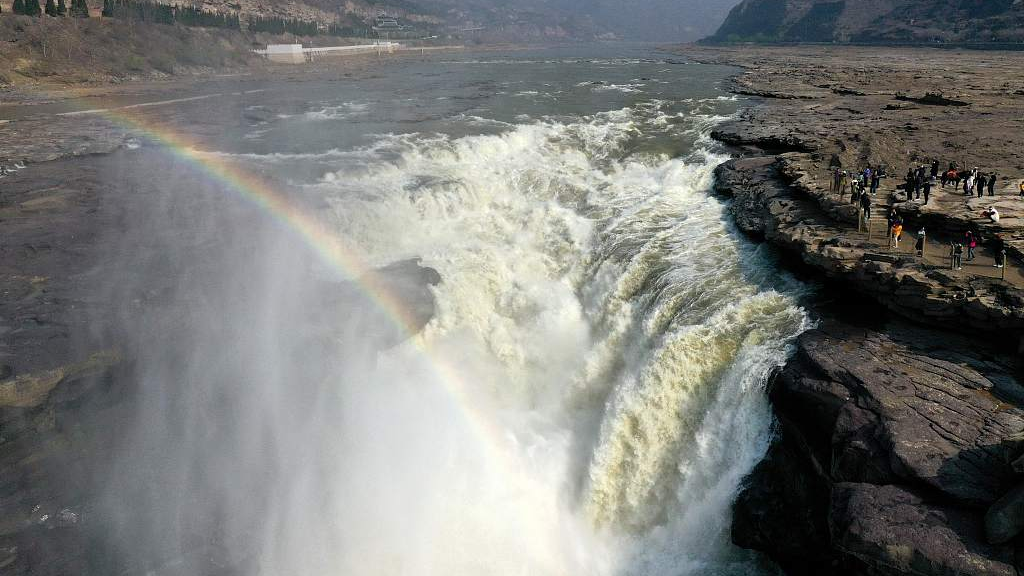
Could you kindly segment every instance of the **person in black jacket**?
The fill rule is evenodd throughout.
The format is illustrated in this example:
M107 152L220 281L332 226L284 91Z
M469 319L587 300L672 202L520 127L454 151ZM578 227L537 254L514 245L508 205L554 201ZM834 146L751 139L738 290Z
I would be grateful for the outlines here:
M988 196L994 196L994 190L997 178L997 173L992 173L989 178L988 183Z
M1005 244L1002 238L999 234L996 234L992 242L992 246L994 253L994 266L1002 269L1005 264Z

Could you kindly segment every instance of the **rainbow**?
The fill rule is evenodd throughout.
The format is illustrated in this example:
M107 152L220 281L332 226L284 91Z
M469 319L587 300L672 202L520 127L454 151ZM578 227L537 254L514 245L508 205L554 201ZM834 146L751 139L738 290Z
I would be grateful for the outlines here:
M140 114L137 110L157 104L195 101L223 95L215 94L155 103L136 104L108 109L80 110L63 114L70 115L98 114L126 130L143 133L147 138L159 144L171 154L189 163L207 177L220 183L255 206L294 233L317 254L320 260L347 279L355 283L404 335L411 337L417 333L415 318L348 241L327 228L319 219L289 202L288 198L262 179L245 171L224 158L202 152L203 145L196 139L188 137Z

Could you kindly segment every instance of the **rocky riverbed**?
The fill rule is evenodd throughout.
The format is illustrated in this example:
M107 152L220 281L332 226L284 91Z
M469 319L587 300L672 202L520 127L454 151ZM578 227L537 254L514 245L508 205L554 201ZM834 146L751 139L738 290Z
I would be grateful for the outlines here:
M832 303L821 308L821 325L800 338L795 355L770 384L770 395L778 420L778 432L765 459L747 479L734 511L733 538L738 545L763 551L791 574L907 575L1016 574L1023 567L1020 535L1024 526L1024 410L1019 348L1024 342L1024 287L1019 260L1024 242L1024 200L1017 196L1024 170L1024 55L986 52L807 47L785 48L686 49L689 58L742 67L730 89L754 98L740 117L716 131L715 138L736 148L738 157L718 168L717 191L733 199L730 210L740 228L797 258L803 270L824 280L823 289ZM848 196L830 190L830 168L860 170L867 166L887 165L890 176L875 199L876 211L895 206L911 231L926 230L928 247L918 255L906 241L902 249L890 247L884 225L873 231L857 229L858 213ZM909 166L928 164L935 159L999 174L994 196L967 199L957 190L937 188L928 204L908 200L895 185ZM963 270L951 270L947 256L949 242L970 230L986 241L1000 234L1011 257L1005 270L993 267L993 253L984 251ZM980 217L981 209L995 204L1003 216L998 225Z

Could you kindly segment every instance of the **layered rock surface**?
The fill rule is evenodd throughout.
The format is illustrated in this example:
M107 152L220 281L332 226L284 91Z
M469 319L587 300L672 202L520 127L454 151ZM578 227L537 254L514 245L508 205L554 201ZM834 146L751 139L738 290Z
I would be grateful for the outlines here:
M1021 567L1020 531L1024 527L1023 404L1019 355L1013 354L1024 331L1024 285L1020 273L1022 207L1014 187L1023 174L1018 100L996 97L998 86L1024 82L1021 73L986 74L987 55L793 49L773 51L697 52L698 59L744 66L731 89L766 97L715 132L715 138L736 148L740 157L718 167L717 191L731 198L730 209L739 228L800 259L805 270L825 280L822 296L839 301L825 307L820 327L801 336L795 355L771 383L770 396L779 422L769 453L746 480L734 508L733 539L737 544L765 552L791 574L906 575L1017 574ZM832 192L828 175L832 166L855 170L881 164L897 177L909 165L928 164L932 158L999 172L995 196L969 200L952 190L935 189L930 202L908 201L890 178L874 199L875 211L896 205L911 231L927 228L929 243L922 258L905 245L901 251L886 247L885 222L871 234L857 230L858 211L847 194ZM944 251L968 229L987 240L1000 233L1012 258L1003 278L987 251L963 270L951 270ZM931 92L940 79L921 72L953 67L973 88L950 96L968 106L937 106L896 100L902 91ZM980 207L994 203L1009 216L996 225L978 218ZM869 302L866 310L846 305L865 296ZM971 125L971 131L947 130L950 125Z
M1010 462L1022 452L1019 443L1005 441L1024 427L1024 412L1001 396L1020 396L1022 389L1012 374L1017 370L1007 359L983 354L971 340L952 338L897 321L883 332L830 321L800 337L797 354L775 380L770 393L779 421L779 432L772 448L748 479L735 508L733 538L738 544L766 551L791 574L812 574L827 570L848 574L1016 574L1013 546L989 543L984 528L984 511L1021 481Z

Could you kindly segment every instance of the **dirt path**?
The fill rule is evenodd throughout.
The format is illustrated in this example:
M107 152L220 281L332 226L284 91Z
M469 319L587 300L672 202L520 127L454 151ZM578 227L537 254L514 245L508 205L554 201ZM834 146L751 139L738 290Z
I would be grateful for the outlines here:
M897 248L891 245L887 219L892 203L884 199L893 195L903 197L903 191L882 187L873 199L870 233L866 227L857 235L870 245L874 246L879 254L916 255L915 249L921 226L907 225ZM995 266L995 253L989 245L983 244L976 248L976 258L968 262L966 250L963 255L961 270L954 272L961 275L1001 279L1015 286L1024 288L1024 267L1019 260L1008 258L1006 266L1001 269ZM922 200L915 199L909 203L919 209L923 207L942 212L945 207L969 204L979 212L995 201L1005 199L1005 194L968 199L950 187L945 190L939 189L931 194L928 206L924 205ZM926 241L922 263L931 268L951 268L950 248L954 240L964 241L960 236L954 237L946 233L925 230ZM896 202L897 211L906 211L908 202ZM850 194L846 193L837 196L845 199Z

